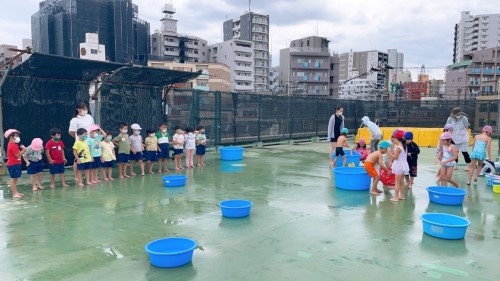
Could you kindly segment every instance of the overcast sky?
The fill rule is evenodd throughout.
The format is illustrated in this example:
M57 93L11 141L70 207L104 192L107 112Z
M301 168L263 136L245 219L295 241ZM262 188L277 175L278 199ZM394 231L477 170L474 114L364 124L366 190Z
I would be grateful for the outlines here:
M414 73L418 72L421 64L425 64L427 70L434 79L444 78L443 67L452 63L454 24L459 21L461 11L470 10L472 14L500 13L500 0L414 0L410 1L390 0L353 0L347 1L333 0L252 0L252 11L270 15L270 37L274 66L279 65L279 50L287 47L290 40L313 35L323 36L331 40L330 47L334 52L363 51L373 49L385 51L390 48L396 48L405 55L405 66ZM206 39L210 45L222 40L222 22L228 18L234 18L248 11L248 0L172 0L177 11L175 18L179 20L178 32L197 36ZM38 0L0 0L0 44L12 44L21 46L22 38L31 38L30 16L38 10ZM152 32L160 27L161 9L166 0L133 0L138 5L140 18L150 21Z

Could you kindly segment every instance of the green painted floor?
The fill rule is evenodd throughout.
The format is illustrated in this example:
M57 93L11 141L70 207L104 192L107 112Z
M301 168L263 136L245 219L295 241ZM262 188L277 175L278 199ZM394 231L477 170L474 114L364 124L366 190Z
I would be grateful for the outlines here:
M484 178L466 189L469 193L463 206L453 207L429 203L425 187L435 185L436 166L432 166L434 149L423 149L416 185L403 202L390 202L390 190L375 198L364 192L345 191L334 187L326 155L327 143L273 146L260 149L246 149L243 162L246 166L221 163L216 154L209 154L206 167L183 171L189 178L185 188L163 188L160 175L151 175L88 187L47 190L33 194L27 184L20 189L27 195L19 200L12 200L4 176L0 180L6 199L0 200L0 280L282 280L499 280L500 242L500 194L493 194L491 187L486 187ZM193 238L201 247L195 251L192 263L179 268L161 269L151 266L143 248L149 241L168 236L183 236ZM457 241L443 240L423 235L420 215L426 212L444 212L467 217L471 222L465 239ZM243 198L254 201L251 217L243 219L226 219L221 217L217 202L230 198ZM464 185L465 173L462 166L455 177ZM24 174L24 183L29 178Z

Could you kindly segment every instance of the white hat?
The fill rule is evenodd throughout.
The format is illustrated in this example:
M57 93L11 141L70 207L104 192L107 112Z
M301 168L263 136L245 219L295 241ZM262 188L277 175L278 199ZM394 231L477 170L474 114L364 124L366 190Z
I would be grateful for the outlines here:
M131 129L134 130L141 130L142 128L138 125L140 124L135 123L131 125Z

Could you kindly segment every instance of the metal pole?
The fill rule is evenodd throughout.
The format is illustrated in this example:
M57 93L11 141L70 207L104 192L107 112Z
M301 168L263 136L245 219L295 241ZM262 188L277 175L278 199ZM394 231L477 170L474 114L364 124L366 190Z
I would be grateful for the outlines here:
M222 92L218 91L214 93L215 97L215 116L216 130L215 145L219 146L220 144L221 146L221 93Z
M6 79L12 68L12 64L9 64L7 68L5 73L0 82L0 131L3 135L4 134L3 125L3 93L2 88L6 80ZM3 156L5 155L4 144L5 139L2 137L0 137L0 144L1 148L0 163L4 164L4 158Z
M258 95L258 122L257 127L258 125L257 132L257 141L260 142L261 142L261 123L262 117L261 119L262 113L262 95Z

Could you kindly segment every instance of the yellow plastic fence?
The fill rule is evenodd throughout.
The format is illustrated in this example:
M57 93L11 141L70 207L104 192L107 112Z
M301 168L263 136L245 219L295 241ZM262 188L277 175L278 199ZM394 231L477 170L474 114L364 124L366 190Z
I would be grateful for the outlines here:
M380 127L383 134L383 139L388 140L392 134L395 129L401 129L406 132L408 131L412 132L414 136L414 140L419 146L424 147L435 147L437 144L440 135L442 134L443 130L442 128L424 128L390 127ZM367 127L359 128L355 140L357 144L360 138L364 138L367 144L371 143L370 142L370 133ZM469 128L469 145L472 145L473 141L471 130Z

